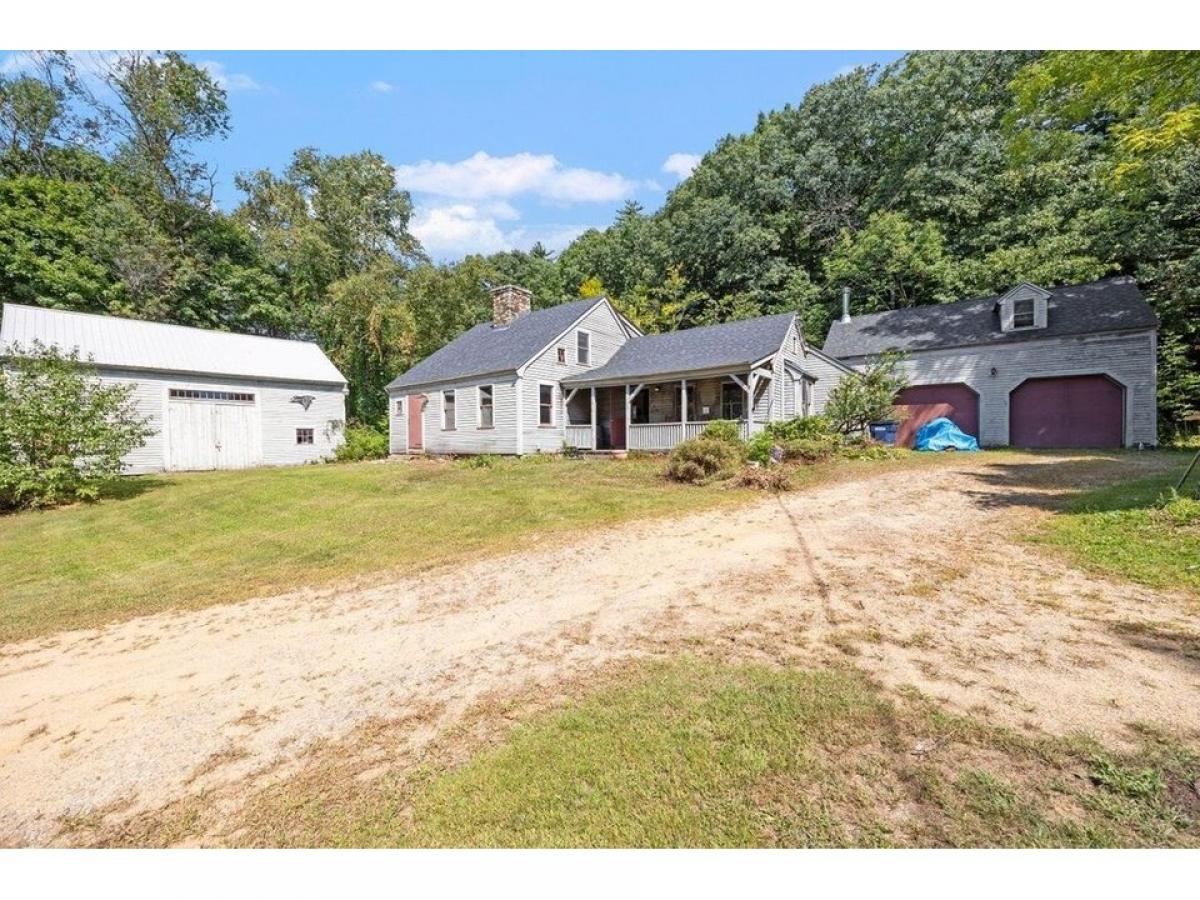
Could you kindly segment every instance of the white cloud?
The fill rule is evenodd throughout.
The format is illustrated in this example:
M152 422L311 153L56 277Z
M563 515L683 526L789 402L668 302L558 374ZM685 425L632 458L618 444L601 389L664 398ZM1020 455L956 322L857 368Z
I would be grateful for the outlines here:
M368 86L371 91L378 93L392 93L395 89L395 85L383 80L373 80Z
M521 227L506 227L503 223L514 223L520 220L520 213L507 202L481 204L458 203L436 206L419 206L415 211L410 227L429 255L436 260L458 259L470 253L486 254L515 249L527 250L537 241L552 251L560 250L585 230L587 226L554 224L531 228Z
M460 162L421 161L415 164L397 166L397 182L402 188L416 192L470 200L516 196L526 194L557 202L609 202L623 199L635 192L636 184L622 175L581 168L565 168L553 154L534 154L525 152L503 157L495 157L481 151Z
M206 71L215 82L226 91L231 92L249 90L260 90L261 86L249 74L234 72L228 72L223 63L209 60L200 62L197 65Z
M702 159L701 155L686 153L671 153L662 165L662 172L676 175L681 180L688 177Z

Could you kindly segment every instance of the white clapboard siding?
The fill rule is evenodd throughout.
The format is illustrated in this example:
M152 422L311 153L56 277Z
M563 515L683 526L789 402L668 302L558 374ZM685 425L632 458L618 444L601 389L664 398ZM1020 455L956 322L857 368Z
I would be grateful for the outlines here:
M965 383L979 394L980 442L991 447L1009 443L1009 398L1012 391L1029 378L1093 374L1106 374L1125 387L1125 444L1130 447L1140 442L1150 445L1156 443L1156 339L1154 331L1147 330L1133 333L1023 340L991 345L911 352L901 365L911 385ZM858 356L844 361L860 367L867 359Z
M602 303L590 310L581 321L524 367L519 383L522 394L522 453L561 451L565 438L565 412L560 380L585 373L607 363L629 337L608 303ZM554 393L553 424L545 427L539 422L539 386L542 382L552 384ZM590 332L591 348L589 364L581 365L576 358L576 334L579 329ZM558 363L558 347L566 350L566 363Z
M817 378L812 386L811 405L810 412L815 415L823 414L831 391L846 374L845 370L818 353L810 351L805 354L802 366L805 371Z
M187 458L183 450L171 447L169 408L172 402L168 396L171 388L249 393L254 395L254 420L259 432L257 448L248 459L247 465L286 465L317 461L331 457L344 438L345 396L342 388L324 384L284 383L252 379L215 378L103 368L94 370L102 382L132 385L132 397L140 414L148 419L154 432L143 446L124 457L127 474L142 474L170 469L172 461ZM313 445L296 444L296 430L300 428L312 428L314 435ZM307 410L292 399L301 396L313 397ZM198 406L208 401L193 401Z
M516 403L515 380L510 374L505 380L479 382L471 380L447 382L421 388L420 394L390 392L389 438L391 453L405 453L408 448L408 416L422 414L424 452L431 454L512 454L516 452ZM493 427L480 426L478 389L481 384L493 386ZM455 391L455 423L453 429L443 428L443 393ZM413 398L421 394L426 398L423 413L417 410ZM396 415L395 401L404 398L404 415Z

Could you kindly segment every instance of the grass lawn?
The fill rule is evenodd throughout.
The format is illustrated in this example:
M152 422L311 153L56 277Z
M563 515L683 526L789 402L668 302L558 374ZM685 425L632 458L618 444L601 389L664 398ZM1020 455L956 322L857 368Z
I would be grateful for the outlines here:
M0 643L65 629L87 627L169 608L190 608L333 582L340 579L438 563L453 558L517 548L533 534L558 533L655 514L703 508L748 498L744 492L674 485L660 477L661 460L595 461L543 457L498 462L493 468L471 468L461 463L364 463L147 477L121 481L117 496L94 504L0 517Z
M339 751L252 801L238 840L264 845L557 847L926 846L1198 846L1200 805L1190 786L1200 773L1197 756L1147 731L1145 748L1133 756L1118 757L1087 741L1026 737L939 712L929 700L910 694L891 700L862 676L846 671L801 671L683 659L620 670L563 710L539 713L461 764L431 764L407 780L399 774L363 779L361 769L378 765Z
M1077 563L1109 574L1116 574L1157 588L1182 588L1200 594L1200 502L1184 497L1163 509L1163 502L1182 473L1187 460L1181 454L1179 466L1168 473L1136 481L1122 483L1087 492L1072 499L1062 513L1054 517L1036 540L1066 550ZM1199 470L1189 480L1183 492L1193 498L1200 490Z

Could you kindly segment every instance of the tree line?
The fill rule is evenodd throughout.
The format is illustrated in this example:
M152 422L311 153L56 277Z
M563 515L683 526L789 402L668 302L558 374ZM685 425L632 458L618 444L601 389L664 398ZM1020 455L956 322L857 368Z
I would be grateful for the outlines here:
M539 306L604 292L643 329L657 331L791 310L800 312L808 339L820 344L848 285L859 313L993 294L1025 280L1047 286L1121 274L1136 276L1160 315L1159 406L1168 430L1200 405L1200 53L1140 52L916 52L887 67L864 67L812 87L796 105L760 114L753 132L724 137L652 215L628 202L608 228L587 231L556 256L539 247L433 265L409 229L413 205L385 159L369 150L340 157L298 148L285 170L240 173L238 207L226 213L212 204L214 173L202 150L232 127L224 92L211 76L178 53L98 56L82 72L75 56L38 53L34 70L0 79L0 296L16 301L318 341L351 382L349 413L357 422L379 423L385 412L384 383L491 313L484 282L517 282L531 289Z

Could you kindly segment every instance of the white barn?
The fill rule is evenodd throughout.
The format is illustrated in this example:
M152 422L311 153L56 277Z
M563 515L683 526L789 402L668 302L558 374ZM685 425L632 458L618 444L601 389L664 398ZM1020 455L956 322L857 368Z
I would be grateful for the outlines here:
M0 321L0 355L11 355L15 348L29 348L36 342L68 352L75 349L103 381L133 384L136 404L155 432L145 445L126 457L126 471L131 474L167 471L230 469L312 462L330 457L344 438L346 380L317 344L5 303Z

